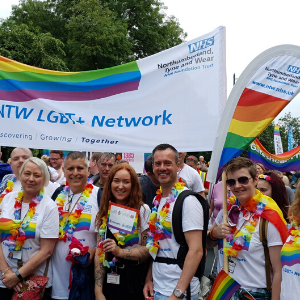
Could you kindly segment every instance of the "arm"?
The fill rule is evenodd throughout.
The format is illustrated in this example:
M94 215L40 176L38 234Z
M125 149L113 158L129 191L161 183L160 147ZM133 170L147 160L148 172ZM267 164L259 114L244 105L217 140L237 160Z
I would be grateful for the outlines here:
M213 247L217 246L218 242L217 240L227 238L225 237L231 232L232 228L229 224L225 223L221 223L220 225L217 225L215 221L214 223L210 230L207 234L207 240L206 238L207 243L207 247ZM213 228L213 236L216 240L212 240L210 234L210 232Z
M100 299L105 299L105 297L103 294L103 284L106 271L105 267L103 265L100 261L100 258L98 254L100 253L100 249L98 248L96 248L96 253L94 257L94 262L95 268L94 266L95 282L95 295L97 300ZM100 235L98 235L97 238L97 246L101 241L102 239Z
M117 257L125 259L138 261L141 262L147 260L150 255L148 250L146 247L146 241L148 237L147 233L148 229L147 229L142 232L141 237L142 235L142 246L134 248L128 249L122 249L116 245L115 241L111 239L106 239L104 242L104 248L105 252L113 252L113 254Z
M194 230L185 232L183 232L189 249L185 259L181 275L177 284L176 287L177 288L184 292L186 291L192 279L196 272L198 266L201 260L203 255L202 238L202 230ZM169 300L173 299L179 300L173 294L167 299Z
M210 199L209 215L209 219L210 218L214 210L214 200L212 199Z
M281 263L280 254L282 246L281 245L279 246L273 246L269 247L269 251L273 272L272 291L272 300L279 300L280 298L281 285L282 275L282 267Z
M39 252L34 255L28 262L19 269L19 272L22 276L24 278L29 275L33 273L41 264L51 256L54 249L55 245L57 239L51 238L40 238L40 248ZM20 280L18 278L12 270L10 270L6 272L2 278L4 280L4 284L9 288L13 288L14 287L18 284ZM1 247L1 251L2 253L2 249ZM1 258L1 253L0 256Z
M151 260L147 274L145 281L145 284L143 290L143 294L145 298L146 299L151 296L152 298L154 295L153 282L152 271L152 267L153 261Z
M90 256L88 262L88 267L94 260L96 250L96 248L89 248L88 251L90 254Z

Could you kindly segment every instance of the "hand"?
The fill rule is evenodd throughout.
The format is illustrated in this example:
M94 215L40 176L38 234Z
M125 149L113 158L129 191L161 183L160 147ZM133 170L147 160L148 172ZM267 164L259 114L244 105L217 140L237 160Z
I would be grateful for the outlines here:
M232 228L229 224L225 223L221 223L220 225L216 227L213 231L213 237L216 239L222 239L226 238L227 235L231 232Z
M20 291L20 289L22 286L22 285L19 279L16 275L12 270L8 270L1 278L3 283L6 287L10 289L14 288L16 291Z
M143 294L146 300L148 296L149 297L154 297L153 282L149 280L150 281L145 282L145 284L143 290Z
M180 298L178 298L173 294L166 300L177 300Z
M105 239L104 242L104 247L103 245L104 252L112 252L117 258L119 255L120 248L117 245L115 241L111 239Z

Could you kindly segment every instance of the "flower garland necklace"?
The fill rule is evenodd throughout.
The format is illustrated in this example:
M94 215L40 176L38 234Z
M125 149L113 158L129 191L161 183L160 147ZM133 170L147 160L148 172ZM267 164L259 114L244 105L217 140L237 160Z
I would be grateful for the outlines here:
M68 217L64 217L65 212L64 207L65 202L70 189L68 182L67 181L66 185L56 199L56 203L58 207L59 215L59 240L66 242L67 240L69 241L72 239L74 230L75 230L82 213L93 189L93 185L89 182L87 184L81 195L77 201L77 204L74 212L69 213ZM65 226L70 225L66 233Z
M224 254L228 256L237 257L240 250L242 250L247 240L251 240L252 235L254 232L259 219L269 201L267 199L262 193L257 193L252 199L247 202L245 206L239 206L239 209L243 211L244 218L247 214L247 211L251 213L247 221L247 218L239 231L235 225L231 231L226 238L227 241L223 250ZM234 196L228 197L227 206L228 212L236 203L236 197ZM251 225L243 225L248 221Z
M300 226L299 226L297 221L294 217L290 224L287 224L288 230L288 234L294 237L294 239L292 245L296 247L300 247Z
M171 192L167 198L166 197L166 202L159 213L159 218L157 221L158 211L158 207L160 203L162 196L162 188L158 189L156 193L157 194L153 202L154 205L151 213L149 223L148 221L149 229L148 234L149 236L146 243L146 248L151 252L155 254L157 253L158 249L160 249L159 240L163 237L164 229L163 225L166 219L169 215L169 211L170 205L176 199L183 189L185 184L180 177L179 182L175 183L175 187L172 188Z
M9 232L13 235L10 236L8 241L9 251L17 251L21 250L24 243L26 239L26 235L24 231L29 225L32 218L36 212L36 208L43 198L44 194L44 188L42 188L37 196L34 197L29 204L29 208L22 222L21 219L21 212L23 197L24 193L22 188L18 193L18 195L15 199L14 212L14 224Z
M17 177L15 176L11 179L13 180L9 180L7 183L7 185L4 191L0 196L0 205L2 201L5 196L13 190L13 187L16 181L17 181Z

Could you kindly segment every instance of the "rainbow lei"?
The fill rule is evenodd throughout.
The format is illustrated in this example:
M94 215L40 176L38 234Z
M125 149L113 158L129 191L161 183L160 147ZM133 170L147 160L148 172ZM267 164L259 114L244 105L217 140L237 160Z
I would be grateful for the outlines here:
M290 224L287 224L288 230L288 234L294 237L294 241L293 241L292 245L296 247L300 247L300 225L299 227L298 223L294 217Z
M224 254L228 256L237 257L240 250L242 250L244 245L247 240L251 240L251 238L260 217L269 201L267 199L262 193L255 195L252 199L248 201L244 207L240 206L239 207L243 212L244 217L248 211L252 213L247 221L251 225L245 225L241 230L237 230L236 226L233 227L231 231L226 238L227 241L223 250ZM227 199L227 206L228 212L236 202L236 197L232 196Z
M162 192L161 188L157 190L156 194L157 194L153 202L154 206L150 215L150 219L148 223L149 227L148 235L149 235L147 240L146 247L149 251L156 254L160 247L158 242L163 236L164 230L163 226L166 218L168 217L169 213L170 204L176 199L183 189L185 184L180 177L179 182L175 183L175 187L172 188L171 192L167 198L165 204L159 213L159 220L157 220L158 209L162 196Z
M64 218L64 206L67 196L69 192L70 188L68 182L56 199L56 203L58 207L59 215L59 240L66 242L67 240L69 241L72 239L74 230L75 230L83 210L84 210L85 206L88 201L93 189L93 185L89 182L88 182L82 194L79 199L74 212L70 214L68 218ZM66 233L65 228L69 223L69 228Z
M17 251L21 250L22 246L23 246L26 239L26 235L24 231L29 225L32 218L36 212L36 208L43 198L44 194L44 188L42 188L37 196L34 197L29 204L29 209L23 221L21 221L21 211L23 196L23 188L18 192L18 196L15 198L14 213L14 223L15 223L10 231L11 235L7 243L9 247L9 251Z
M7 184L6 188L5 189L1 195L0 196L0 205L2 201L5 196L6 195L12 191L13 189L14 184L17 180L17 177L16 179L15 175L13 179L8 181Z

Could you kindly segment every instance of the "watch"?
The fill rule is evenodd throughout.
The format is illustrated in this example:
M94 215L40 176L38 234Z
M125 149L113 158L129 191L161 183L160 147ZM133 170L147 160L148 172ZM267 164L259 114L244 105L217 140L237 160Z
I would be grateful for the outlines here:
M18 270L15 272L15 273L17 277L18 277L21 282L23 279L22 275L20 274Z
M185 294L183 293L182 292L180 289L176 289L176 287L173 292L173 293L175 296L176 297L182 299L185 297Z

